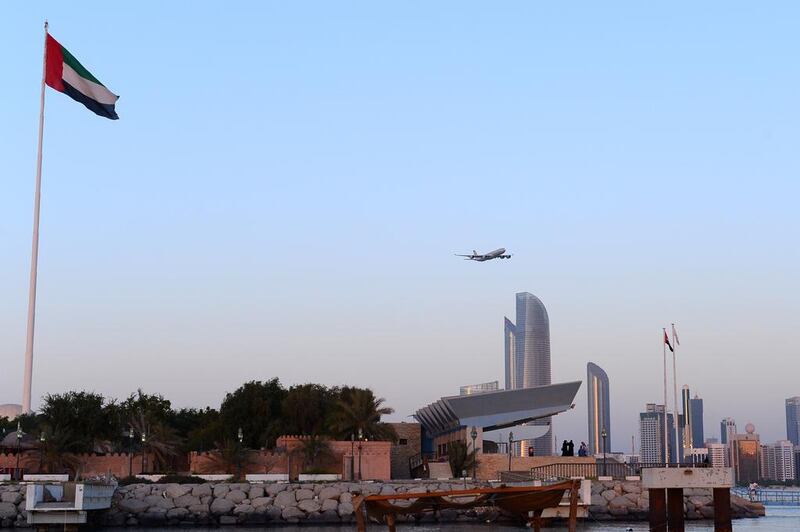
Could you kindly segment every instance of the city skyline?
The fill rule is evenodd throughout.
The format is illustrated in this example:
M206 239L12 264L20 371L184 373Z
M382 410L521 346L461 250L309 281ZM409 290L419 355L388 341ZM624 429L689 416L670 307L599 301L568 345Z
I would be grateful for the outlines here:
M661 401L661 328L675 321L681 333L678 378L703 396L708 435L724 416L755 423L767 442L785 438L784 400L800 393L797 383L798 250L788 245L800 231L796 148L800 75L794 68L797 4L779 3L768 9L724 4L550 6L513 1L493 11L454 1L428 5L218 4L196 2L191 9L147 1L115 7L115 24L98 11L47 1L8 6L0 34L15 83L8 84L0 146L5 189L0 198L0 361L4 375L0 404L21 402L43 24L47 17L52 33L121 95L118 122L102 121L60 95L47 94L33 407L47 393L91 389L114 397L137 389L163 393L178 406L218 405L226 392L253 378L370 386L396 410L395 421L466 383L505 378L498 317L514 315L511 294L527 289L546 302L550 326L553 383L584 379L587 361L596 361L616 382L611 394L615 451L628 449L642 403ZM574 409L556 419L557 436L578 441L587 437L585 385ZM514 259L481 263L455 260L452 252L500 247L514 251ZM188 91L186 82L211 63L216 75ZM221 103L234 86L247 108Z

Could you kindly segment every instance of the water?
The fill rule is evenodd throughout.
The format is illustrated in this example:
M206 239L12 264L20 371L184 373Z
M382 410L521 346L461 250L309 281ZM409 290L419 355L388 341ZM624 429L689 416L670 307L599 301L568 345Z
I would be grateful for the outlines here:
M734 532L747 532L754 531L763 532L800 531L800 508L774 507L767 507L767 516L762 518L734 520ZM397 529L418 532L487 532L491 530L501 529L510 531L526 529L492 524L459 524L425 525L416 526L399 524ZM623 532L627 530L638 532L648 531L648 524L643 522L631 523L605 523L584 521L579 525L578 530L597 532ZM289 532L354 532L355 524L335 526L294 526L268 527L274 531ZM198 532L220 532L220 530L229 530L233 532L250 532L263 531L265 527L223 527L221 528L196 528L182 529ZM708 521L701 522L687 522L686 530L691 532L708 531L713 530L713 523ZM126 532L176 532L174 528L125 528ZM370 524L367 530L377 532L388 530L385 526ZM105 532L119 532L120 529L106 529Z

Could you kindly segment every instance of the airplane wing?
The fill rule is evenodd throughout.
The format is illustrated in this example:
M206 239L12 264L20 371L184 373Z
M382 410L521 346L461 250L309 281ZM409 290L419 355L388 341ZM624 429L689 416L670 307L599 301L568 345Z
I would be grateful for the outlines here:
M475 255L461 254L454 254L454 256L466 257L470 258L475 257Z

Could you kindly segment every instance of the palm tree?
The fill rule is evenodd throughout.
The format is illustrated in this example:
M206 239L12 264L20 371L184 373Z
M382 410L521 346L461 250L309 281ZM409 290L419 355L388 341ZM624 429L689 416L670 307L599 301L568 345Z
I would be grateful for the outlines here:
M303 470L310 469L319 468L335 456L328 441L318 436L312 436L304 440L302 445L294 452L302 457L303 461Z
M80 475L82 462L79 456L82 450L83 440L75 436L74 431L66 427L59 425L53 428L42 427L42 434L45 438L40 438L38 445L42 469L50 473L56 473L69 472L76 480Z
M239 442L232 439L226 439L221 442L215 443L216 449L208 454L209 459L208 463L204 465L202 473L233 473L237 479L250 469L257 468L271 469L275 465L260 461L257 453L242 446Z
M448 444L448 461L452 472L453 478L461 477L464 471L471 471L477 463L477 459L476 450L469 451L466 443L462 441L453 441Z
M146 435L146 438L143 442L143 452L152 454L154 463L151 466L154 471L163 471L169 468L172 463L174 458L179 455L179 449L181 441L172 428L163 423L157 422L150 422L142 412L137 412L130 421L130 425L136 433Z
M382 416L391 414L395 411L389 407L383 406L385 398L376 398L372 390L346 387L342 389L340 397L337 403L333 424L337 436L348 440L351 435L362 435L365 439L378 440L389 440L394 441L397 437L396 433L390 425L380 422Z

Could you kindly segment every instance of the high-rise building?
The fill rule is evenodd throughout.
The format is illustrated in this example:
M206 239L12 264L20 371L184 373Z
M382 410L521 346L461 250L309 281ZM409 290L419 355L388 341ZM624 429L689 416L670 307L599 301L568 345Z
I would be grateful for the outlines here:
M731 418L727 417L723 418L720 424L720 442L724 444L729 444L731 440L732 435L736 434L736 422Z
M505 343L506 389L527 388L551 384L550 339L548 314L542 302L535 296L526 292L516 293L516 324L506 318L504 332ZM534 454L538 456L548 456L553 454L552 428L546 434L533 440ZM550 426L551 418L542 418L533 424ZM527 448L527 444L523 442L522 447Z
M793 445L800 445L800 396L795 396L785 400L787 439L793 443Z
M795 465L794 448L791 442L787 440L782 440L772 444L767 444L761 445L761 479L783 482L795 479Z
M795 480L800 479L800 446L795 445L793 448L794 459L795 465Z
M761 460L761 448L759 435L755 433L755 428L752 423L748 423L745 428L746 434L733 434L730 441L732 461L732 466L734 470L737 483L751 483L759 481L762 467Z
M462 386L460 388L460 395L472 395L482 393L490 392L499 390L499 381L493 381L491 382L481 383L477 384Z
M727 447L727 445L719 443L707 443L706 447L708 451L708 456L711 467L730 467L729 458L729 453Z
M689 387L684 385L681 392L682 411L680 427L681 431L681 442L684 456L689 454L686 450L693 448L692 431L693 421L690 403L691 399Z
M704 436L703 411L703 400L696 394L690 401L692 446L695 448L700 448L704 446L705 437Z
M665 459L664 444L664 421L665 409L664 405L648 403L645 412L640 413L640 455L642 463L664 463ZM667 446L669 458L669 462L676 462L674 443L675 434L672 413L667 413Z
M590 454L597 454L611 450L611 434L610 413L609 380L605 371L595 364L590 362L587 366L588 423L589 445ZM606 434L605 443L602 437L602 433L605 428Z

